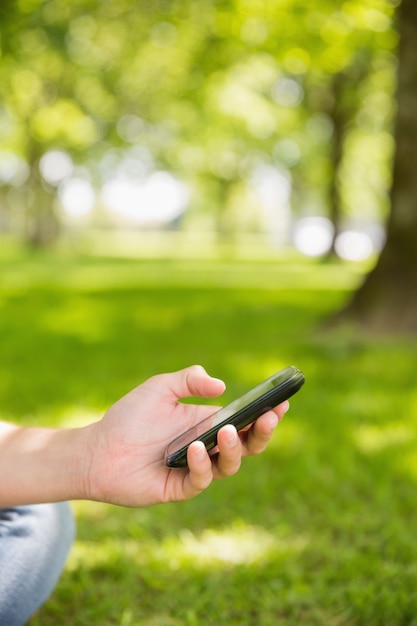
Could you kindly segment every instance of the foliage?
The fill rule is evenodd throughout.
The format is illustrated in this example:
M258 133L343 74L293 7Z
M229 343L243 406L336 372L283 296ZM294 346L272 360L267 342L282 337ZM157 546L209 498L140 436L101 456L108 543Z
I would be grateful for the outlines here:
M397 110L395 130L395 152L393 166L393 177L390 195L391 205L386 242L375 268L368 276L347 307L341 313L342 317L354 320L365 329L382 332L398 333L400 328L402 332L417 333L417 253L415 243L417 232L417 183L414 164L417 158L417 56L415 43L417 35L417 4L412 0L403 0L397 12L398 29L400 40L398 55L398 81Z
M1 8L0 127L3 149L23 159L8 180L6 167L3 178L12 191L2 195L12 224L18 222L17 214L31 207L36 217L48 203L47 196L39 197L42 182L38 167L41 156L49 150L60 148L71 155L83 176L91 176L98 189L115 172L138 178L150 169L165 168L177 174L193 190L188 218L205 211L222 231L261 228L265 220L253 196L253 186L270 165L293 181L293 207L304 212L324 212L329 209L332 180L340 187L340 201L347 214L375 217L387 210L385 195L390 180L389 167L392 148L389 131L393 108L395 32L392 24L395 0L310 1L286 0L263 2L231 0L116 2L46 0L3 3Z
M367 268L286 258L241 260L171 258L164 260L37 254L8 250L4 243L0 257L2 278L0 343L1 349L0 402L2 417L29 423L79 425L97 417L112 400L153 373L200 362L227 382L226 402L271 372L293 362L305 371L306 382L276 434L270 450L262 457L246 460L239 476L215 485L207 493L188 503L132 511L90 503L75 503L79 526L78 540L57 591L31 624L83 624L161 626L227 624L371 626L416 624L416 478L417 400L415 388L416 348L414 340L369 338L347 331L324 333L319 326L329 313L344 302Z

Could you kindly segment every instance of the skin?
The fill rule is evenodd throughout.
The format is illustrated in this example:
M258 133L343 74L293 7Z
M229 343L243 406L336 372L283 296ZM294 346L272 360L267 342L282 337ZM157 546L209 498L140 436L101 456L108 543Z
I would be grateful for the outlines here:
M214 398L224 393L225 385L221 380L209 376L201 366L196 365L176 372L154 376L134 389L111 406L101 420L80 428L63 429L25 428L0 421L0 507L79 499L99 501L130 507L140 507L161 503L186 500L196 496L209 487L212 481L233 475L238 472L243 457L263 453L278 423L288 409L289 403L285 402L264 414L248 428L238 433L232 425L224 426L218 434L218 453L210 457L201 441L191 444L188 451L188 469L171 469L164 466L163 458L166 445L182 432L212 414L218 408L213 406L184 404L179 400L192 396Z

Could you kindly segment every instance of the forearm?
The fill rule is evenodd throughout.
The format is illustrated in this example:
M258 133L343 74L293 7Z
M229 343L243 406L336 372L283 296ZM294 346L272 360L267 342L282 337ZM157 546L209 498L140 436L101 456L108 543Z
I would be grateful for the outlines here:
M85 429L65 429L25 428L0 422L0 507L59 501L84 498L86 494L87 459Z

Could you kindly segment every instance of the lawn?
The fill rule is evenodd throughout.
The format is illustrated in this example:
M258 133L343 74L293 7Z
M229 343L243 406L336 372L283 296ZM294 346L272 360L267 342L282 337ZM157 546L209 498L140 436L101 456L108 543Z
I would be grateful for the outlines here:
M189 502L136 510L82 502L72 504L78 519L78 538L55 594L30 622L31 626L238 626L365 626L417 626L417 340L400 336L393 338L369 337L350 329L325 331L322 322L341 305L361 279L361 269L354 265L308 261L295 256L234 260L230 258L128 258L92 255L46 254L32 255L13 249L0 251L0 416L26 424L77 425L99 418L109 404L154 373L175 370L196 362L227 382L225 403L282 367L293 363L303 370L307 379L264 456L245 460L241 472Z

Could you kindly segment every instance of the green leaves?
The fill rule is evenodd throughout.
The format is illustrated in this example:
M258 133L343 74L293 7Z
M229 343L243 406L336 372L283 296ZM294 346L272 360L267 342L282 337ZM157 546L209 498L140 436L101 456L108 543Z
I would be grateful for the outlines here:
M388 0L315 1L283 0L278 2L218 1L135 2L125 0L115 3L80 0L76 2L23 0L2 7L1 34L0 95L4 110L0 112L0 128L7 126L3 146L22 155L36 174L37 159L51 147L68 151L78 166L83 166L102 185L99 162L116 145L123 151L135 143L150 150L156 167L161 166L176 173L207 200L195 205L195 211L203 210L203 204L228 213L229 195L242 188L248 199L249 179L261 167L272 165L291 172L292 184L297 193L292 199L293 208L307 211L305 197L311 195L312 184L322 213L329 207L329 184L344 166L347 173L358 160L361 168L366 169L361 155L377 152L381 134L389 131L392 115L390 103L393 96L396 36L393 26L395 3ZM377 169L378 184L373 186L373 206L380 206L389 181L385 167L390 154L386 154ZM349 179L340 191L340 204L347 215L359 210L351 192L353 182ZM133 115L144 123L141 133L119 132L121 121ZM341 151L340 160L335 159L335 150Z

